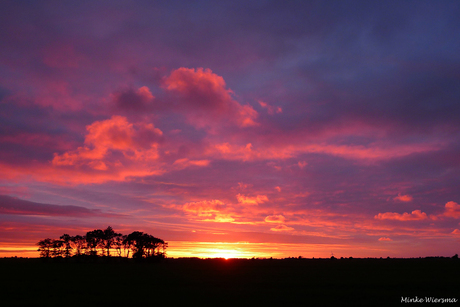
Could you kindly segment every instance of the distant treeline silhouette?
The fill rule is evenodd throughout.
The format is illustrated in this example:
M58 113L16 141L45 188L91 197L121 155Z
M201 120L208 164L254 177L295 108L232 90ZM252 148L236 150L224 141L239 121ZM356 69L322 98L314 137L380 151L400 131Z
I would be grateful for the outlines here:
M89 231L84 235L71 236L67 234L63 234L59 239L52 239L48 238L41 240L37 243L41 258L63 258L90 256L96 257L101 256L109 257L114 255L118 257L147 258L162 258L166 257L166 249L168 244L162 240L146 233L135 231L128 235L117 233L109 226L104 230L98 229Z

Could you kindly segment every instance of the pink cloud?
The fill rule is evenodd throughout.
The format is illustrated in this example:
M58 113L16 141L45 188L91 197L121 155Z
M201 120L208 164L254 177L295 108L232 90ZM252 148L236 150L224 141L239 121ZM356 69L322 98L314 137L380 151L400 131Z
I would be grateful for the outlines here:
M282 113L282 108L280 107L274 107L270 105L269 104L262 101L258 101L259 105L263 108L267 109L267 113L271 115L273 115L275 113Z
M379 238L379 241L394 241L390 238L386 237L383 237Z
M412 196L408 195L404 195L398 194L399 195L395 197L392 199L404 202L411 202L413 200Z
M299 168L303 169L308 163L304 161L299 161L298 164Z
M422 210L415 210L411 212L413 213L405 213L401 214L392 212L380 213L374 217L375 219L386 220L412 221L423 220L424 220L428 218L427 214L423 212L420 211Z
M288 232L294 230L294 228L286 226L287 225L282 224L280 225L279 225L270 229L271 231L280 232Z
M390 159L392 158L405 156L413 153L433 150L434 148L430 146L424 145L417 146L407 145L393 146L391 147L374 145L369 147L359 145L359 146L348 145L320 144L311 144L297 149L305 152L318 153L323 153L335 156L339 156L350 159L373 160Z
M263 148L254 148L251 142L244 145L231 144L227 142L225 143L217 143L211 144L206 148L205 155L212 156L218 158L229 160L236 160L249 161L258 160L281 159L286 159L294 156L294 154L289 147L273 148L261 147Z
M190 122L198 127L208 127L214 125L219 125L228 120L241 127L245 127L257 125L256 119L259 114L249 105L242 105L233 99L231 95L232 91L226 88L226 84L223 78L214 73L209 69L197 68L196 70L182 67L172 72L168 77L164 79L164 88L169 91L176 92L181 96L183 105L187 110L186 116Z
M285 217L282 215L270 215L272 216L268 216L265 218L265 222L270 223L284 223L285 221Z
M456 218L460 218L460 206L458 203L451 201L450 201L446 203L445 207L445 211L443 214L444 216L449 217Z
M422 212L419 210L412 211L412 213L405 213L401 214L392 212L380 213L374 217L375 219L386 220L390 220L409 221L430 219L436 221L445 217L456 218L460 218L460 205L455 202L451 201L446 203L444 212L439 214L433 214L428 217L426 213Z
M187 158L182 158L184 159L179 159L174 162L173 165L180 169L186 168L192 166L201 167L205 167L209 165L210 164L210 160L190 160Z
M99 183L109 181L122 181L129 177L138 176L158 175L165 172L162 164L159 160L158 146L163 139L163 132L150 123L129 123L125 117L119 116L113 116L109 119L95 122L86 127L87 133L83 146L60 154L55 153L49 170L49 165L35 165L29 172L40 180L64 183Z
M182 208L183 208L184 211L193 213L200 216L210 216L214 213L219 212L225 208L225 204L222 201L218 200L205 200L203 201L191 202L184 204Z
M452 234L456 235L460 235L460 230L459 229L455 229L455 230L451 232Z
M236 196L239 203L243 204L244 205L257 205L268 201L268 197L265 195L258 195L255 197L248 197L241 194L237 194Z
M368 147L359 145L342 145L328 144L325 142L320 143L298 142L291 144L286 144L284 141L278 144L276 139L272 139L266 143L259 142L256 146L252 143L238 144L227 142L223 143L217 142L211 142L206 149L205 155L211 156L222 159L231 160L251 161L260 160L282 160L295 157L302 154L317 153L342 157L348 159L365 161L384 160L405 156L410 154L437 150L440 148L427 145L412 145L408 146L404 145L393 146L391 147L374 144ZM304 160L298 163L300 168L304 168L307 164Z
M112 116L112 118L104 121L97 121L86 127L88 133L85 138L84 146L80 147L76 150L67 152L61 155L56 153L52 162L54 166L73 165L87 165L94 169L101 170L106 170L111 166L115 167L119 165L120 161L114 159L110 160L109 157L113 151L121 152L126 159L136 161L148 161L158 159L157 147L163 133L151 124L140 123L136 124L129 123L125 117L117 116Z
M116 164L113 168L101 169L97 169L98 165L94 163L88 163L88 165L63 165L57 166L50 164L33 163L28 165L22 165L12 166L5 164L0 164L0 173L2 173L3 179L7 179L18 180L28 178L33 178L38 181L44 182L48 182L60 185L72 185L79 184L104 183L110 181L126 181L133 177L143 177L153 175L160 175L165 172L160 165L153 165L150 163L131 163L126 165Z
M182 206L182 210L194 216L198 217L198 220L206 222L213 222L226 223L236 221L230 214L225 212L228 208L225 203L219 200L205 200L203 201L191 202L187 203Z

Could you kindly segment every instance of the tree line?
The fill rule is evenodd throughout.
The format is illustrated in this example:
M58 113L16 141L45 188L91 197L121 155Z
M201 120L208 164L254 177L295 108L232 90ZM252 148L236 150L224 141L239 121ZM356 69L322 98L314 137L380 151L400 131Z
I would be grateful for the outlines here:
M110 257L114 255L118 257L147 258L157 257L162 258L166 257L166 249L168 244L162 240L146 233L135 231L127 235L115 232L109 225L105 230L98 229L89 231L84 235L71 236L68 234L64 234L58 239L52 239L48 238L41 240L37 243L41 258L65 258L85 256L102 257Z

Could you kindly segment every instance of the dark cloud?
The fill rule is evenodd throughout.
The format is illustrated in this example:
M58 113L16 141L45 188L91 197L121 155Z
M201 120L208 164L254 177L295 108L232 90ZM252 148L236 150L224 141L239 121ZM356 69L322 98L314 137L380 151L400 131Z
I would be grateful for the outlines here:
M25 215L57 216L76 217L82 217L80 218L89 217L120 217L123 215L103 212L99 209L89 209L81 206L65 205L59 205L45 204L23 200L18 198L12 197L5 195L0 195L0 211L2 214Z
M125 90L119 91L113 94L113 99L117 107L122 110L138 112L146 111L149 107L149 105L153 103L154 98L150 91L146 86L137 90L133 89L134 88L129 88Z

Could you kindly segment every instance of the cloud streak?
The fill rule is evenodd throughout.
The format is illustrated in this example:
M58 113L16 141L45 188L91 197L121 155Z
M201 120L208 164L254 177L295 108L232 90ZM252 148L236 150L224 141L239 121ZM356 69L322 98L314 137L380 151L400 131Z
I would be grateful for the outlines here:
M427 213L421 212L421 210L415 210L411 212L413 213L405 213L401 214L392 212L380 213L374 217L377 219L384 220L388 220L409 221L416 221L428 219Z
M56 205L33 202L0 194L0 210L1 214L43 216L60 216L84 218L87 217L121 217L124 215L104 212L98 209L89 209L81 206L65 205Z

